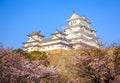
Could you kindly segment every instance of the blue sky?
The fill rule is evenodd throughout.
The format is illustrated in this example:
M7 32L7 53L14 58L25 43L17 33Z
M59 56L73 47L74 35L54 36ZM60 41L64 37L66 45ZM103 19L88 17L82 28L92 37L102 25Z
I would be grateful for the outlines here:
M0 42L1 42L7 47L17 48L21 48L22 46L22 42L24 42L28 40L28 38L26 35L34 31L36 31L41 30L42 32L46 37L47 38L51 37L51 33L53 33L56 29L61 30L62 27L67 26L67 22L64 21L70 17L74 11L80 15L83 16L87 17L92 22L91 27L97 31L97 35L100 37L99 41L106 42L110 43L114 41L116 42L120 41L120 0L0 0Z

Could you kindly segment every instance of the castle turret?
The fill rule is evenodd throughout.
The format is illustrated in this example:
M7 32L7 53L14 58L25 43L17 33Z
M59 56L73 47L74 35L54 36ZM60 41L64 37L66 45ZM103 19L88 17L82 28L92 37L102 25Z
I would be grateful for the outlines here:
M31 32L33 33L26 35L29 37L29 41L37 41L35 40L39 41L42 41L43 37L44 37L40 31L38 32Z
M27 35L29 37L28 41L23 43L25 45L23 47L25 51L31 52L29 51L39 50L40 46L40 41L42 41L44 36L43 36L41 32L40 31L38 32L32 32L31 34Z
M61 38L65 38L66 34L56 29L57 30L53 33L51 34L53 35L52 39Z

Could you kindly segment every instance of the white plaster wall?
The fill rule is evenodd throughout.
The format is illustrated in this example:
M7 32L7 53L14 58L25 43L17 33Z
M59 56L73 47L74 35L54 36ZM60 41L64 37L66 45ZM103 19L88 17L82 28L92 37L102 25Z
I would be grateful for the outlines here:
M42 39L43 38L37 35L34 36L30 37L29 38L28 42L34 41L37 40L41 41Z
M60 44L56 45L55 45L43 47L42 46L41 51L46 51L58 49L62 49L69 50L70 48L64 45Z
M53 41L47 42L40 44L42 45L46 45L51 44L58 43L62 40L57 40Z

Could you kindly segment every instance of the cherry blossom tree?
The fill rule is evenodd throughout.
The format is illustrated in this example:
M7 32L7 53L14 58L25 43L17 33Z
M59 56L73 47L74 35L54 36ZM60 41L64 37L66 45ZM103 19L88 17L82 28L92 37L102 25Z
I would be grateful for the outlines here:
M28 59L27 59L20 54L18 53L13 52L13 50L9 48L6 48L0 47L0 83L42 83L44 81L53 82L51 83L56 83L56 81L58 77L58 75L55 67L50 66L46 66L42 63L44 62L40 60L31 61Z
M79 76L81 77L85 77L90 80L91 83L114 83L118 81L119 80L118 78L120 75L120 70L119 72L120 68L120 47L118 48L117 46L116 48L113 55L109 55L107 52L109 49L108 48L104 49L93 48L91 49L83 50L86 52L85 55L73 55L76 57L76 61L75 62L70 64L70 68L71 68L77 71Z

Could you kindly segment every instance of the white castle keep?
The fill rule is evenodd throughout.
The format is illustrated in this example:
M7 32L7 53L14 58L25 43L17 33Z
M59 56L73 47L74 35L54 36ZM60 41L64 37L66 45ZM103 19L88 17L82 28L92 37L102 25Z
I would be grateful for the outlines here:
M77 15L79 14L73 13L73 15L67 20L68 24L68 26L64 27L64 31L62 32L58 30L57 30L53 33L52 34L52 38L48 39L43 39L44 36L43 35L40 31L38 32L32 32L32 33L28 35L29 39L28 41L23 43L24 45L23 47L25 51L29 51L28 52L36 50L43 51L53 50L58 49L70 50L71 49L78 49L82 48L83 45L95 47L99 48L100 45L98 41L98 37L96 35L96 31L90 28L90 26L91 22L89 20L82 16Z

